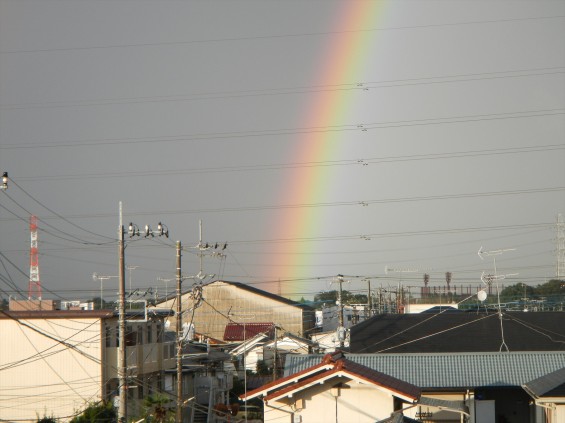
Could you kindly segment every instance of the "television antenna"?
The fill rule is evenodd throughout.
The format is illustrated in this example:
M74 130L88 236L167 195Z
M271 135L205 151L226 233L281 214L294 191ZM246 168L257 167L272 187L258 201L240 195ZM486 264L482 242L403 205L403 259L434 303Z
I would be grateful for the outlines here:
M484 270L481 276L481 281L486 285L490 286L494 281L496 285L497 296L498 314L500 323L501 333L501 345L499 349L500 353L504 347L508 353L509 351L508 346L506 345L504 337L504 332L501 308L500 299L500 289L498 281L508 277L517 275L517 273L501 275L497 274L496 257L508 251L515 251L515 248L502 249L489 251L484 251L482 245L478 251L478 255L483 261L485 257L493 256L493 265L494 273L485 275ZM486 292L482 289L477 295L478 299L482 301L486 300Z

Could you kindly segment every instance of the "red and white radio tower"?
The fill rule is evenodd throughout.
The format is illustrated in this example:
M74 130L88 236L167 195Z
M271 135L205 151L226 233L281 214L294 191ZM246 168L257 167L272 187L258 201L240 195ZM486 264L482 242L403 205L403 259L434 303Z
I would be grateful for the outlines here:
M42 296L41 285L39 275L38 248L37 221L37 217L33 215L30 218L30 234L31 238L30 257L30 277L28 289L28 301L35 297L40 300Z

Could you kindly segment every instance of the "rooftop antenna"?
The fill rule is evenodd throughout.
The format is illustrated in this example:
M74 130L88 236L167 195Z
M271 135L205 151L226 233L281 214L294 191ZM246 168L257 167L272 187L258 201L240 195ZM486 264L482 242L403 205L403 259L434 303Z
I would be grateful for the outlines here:
M561 280L565 280L565 222L562 214L558 214L557 219L557 226L556 228L557 232L557 236L556 238L557 244L556 248L557 254L556 275L556 279Z
M501 335L502 341L498 352L502 351L503 347L509 352L508 346L506 345L504 337L504 332L501 308L500 299L500 291L498 281L510 276L515 276L517 273L512 274L498 275L496 265L496 256L500 255L506 252L516 250L513 248L488 251L484 251L482 245L477 253L483 261L485 256L493 256L493 262L494 274L485 275L484 270L481 276L481 281L486 285L490 286L494 281L496 284L497 298L499 321L500 321ZM479 300L484 301L486 298L486 293L483 291L479 291L478 296Z

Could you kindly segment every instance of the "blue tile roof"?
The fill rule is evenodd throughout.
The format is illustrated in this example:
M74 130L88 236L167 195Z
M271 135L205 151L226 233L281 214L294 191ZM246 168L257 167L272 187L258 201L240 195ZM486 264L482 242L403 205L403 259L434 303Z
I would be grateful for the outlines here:
M346 354L347 359L425 389L436 388L469 388L495 386L521 386L542 376L565 367L565 352L535 352L466 353L384 354ZM289 355L286 360L285 375L295 373L320 362L323 355Z

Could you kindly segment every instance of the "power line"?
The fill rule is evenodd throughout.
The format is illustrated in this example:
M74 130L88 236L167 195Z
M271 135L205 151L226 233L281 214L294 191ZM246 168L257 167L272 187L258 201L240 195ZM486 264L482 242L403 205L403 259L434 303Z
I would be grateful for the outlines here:
M231 173L309 168L343 166L366 166L371 164L394 163L409 161L438 160L513 154L526 154L538 152L547 152L565 149L565 144L549 144L543 145L505 148L461 151L441 153L433 153L396 156L370 157L351 159L329 160L310 162L297 162L269 164L230 166L184 169L178 169L151 171L109 172L99 173L56 175L43 175L28 177L24 176L17 179L24 181L71 180L101 178L132 177L145 177L166 176L186 174Z
M324 92L353 91L367 91L376 89L409 86L432 85L486 80L554 75L564 73L564 67L548 67L490 72L446 75L416 78L376 81L356 82L334 84L241 90L200 92L162 96L118 97L67 101L57 101L18 103L0 105L0 109L13 110L77 107L83 107L130 104L176 102L181 102L235 98L244 98L264 96L274 96L300 94L308 94Z
M170 46L178 46L196 44L203 44L225 42L234 42L256 40L309 37L314 37L337 34L343 34L369 32L401 30L424 29L473 25L503 23L511 23L544 20L561 19L565 17L564 15L557 15L555 16L544 16L517 18L482 20L418 25L363 29L340 31L333 31L302 33L284 34L279 34L255 36L232 37L209 39L177 41L168 41L148 43L137 43L74 47L60 47L56 48L8 50L0 51L0 54L8 55L30 53L57 52L78 51L108 49L149 47Z
M114 243L118 239L105 236L88 230L74 223L55 211L44 204L38 200L21 187L13 178L9 181L18 188L36 203L67 223L81 230L90 234L112 240Z
M106 138L85 140L70 140L52 143L26 143L6 144L0 146L0 150L75 147L99 147L111 145L130 144L177 142L188 142L205 141L221 139L229 139L278 136L319 133L351 132L366 131L370 129L377 129L433 125L455 124L459 123L528 118L560 115L565 113L565 109L556 108L554 109L541 109L496 113L439 117L421 119L377 122L307 127L272 129L249 131L236 131L211 133L165 136L149 137Z

